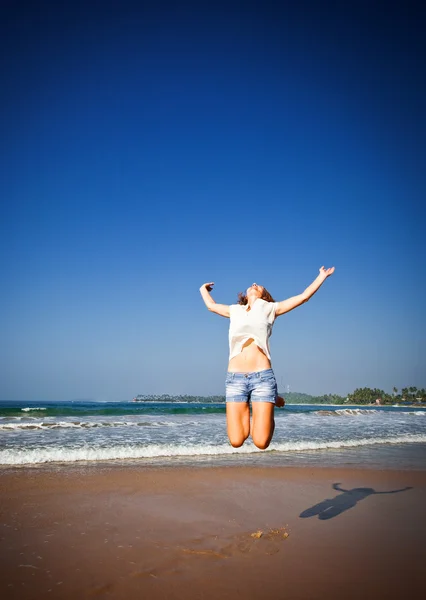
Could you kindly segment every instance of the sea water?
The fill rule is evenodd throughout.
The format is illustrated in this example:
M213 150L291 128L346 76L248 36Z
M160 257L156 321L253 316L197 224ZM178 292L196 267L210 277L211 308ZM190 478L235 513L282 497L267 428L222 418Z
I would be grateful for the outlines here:
M131 463L141 465L231 465L356 466L380 468L426 468L426 409L407 407L377 407L306 405L288 405L275 411L276 428L272 443L266 451L259 451L249 439L241 448L235 449L227 442L225 404L208 402L200 398L191 402L166 401L120 402L0 402L0 463L1 467L51 464L63 468L72 464Z

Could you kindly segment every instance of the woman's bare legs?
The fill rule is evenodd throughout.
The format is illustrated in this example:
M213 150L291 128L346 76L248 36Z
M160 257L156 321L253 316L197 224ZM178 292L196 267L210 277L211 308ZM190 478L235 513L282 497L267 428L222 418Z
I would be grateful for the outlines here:
M227 427L228 435L230 442L233 447L241 447L250 434L250 411L248 402L226 402Z
M228 435L230 442L233 447L240 447L251 434L254 443L259 449L267 449L273 437L275 427L274 414L274 404L269 402L255 402L252 402L252 419L250 423L250 414L249 403L241 402L230 402L226 403L227 424ZM280 398L283 404L277 403L278 407L284 405L284 400Z
M274 414L274 410L275 404L268 402L257 402L255 400L252 404L252 420L251 433L254 444L261 449L266 449L269 445L272 439L275 427Z

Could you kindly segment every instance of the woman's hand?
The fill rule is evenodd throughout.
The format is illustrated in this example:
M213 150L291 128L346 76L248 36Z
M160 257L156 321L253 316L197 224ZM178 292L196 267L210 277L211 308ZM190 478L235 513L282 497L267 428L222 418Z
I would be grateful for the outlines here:
M230 309L228 305L218 304L216 303L210 294L214 286L214 282L210 282L203 284L200 288L200 292L205 304L210 311L220 315L221 316L229 318L230 316Z
M277 303L275 314L276 317L286 313L308 301L318 290L327 278L333 274L335 270L335 266L327 269L323 265L319 270L319 274L311 285L306 288L303 293L283 301Z
M325 268L323 265L319 270L320 273L324 278L325 279L333 274L335 270L335 267L330 268L326 269Z
M279 396L277 396L275 402L275 406L280 407L284 407L285 403L285 399L283 397Z
M202 289L206 289L209 292L211 292L213 288L214 284L214 282L204 283L200 288L200 292Z

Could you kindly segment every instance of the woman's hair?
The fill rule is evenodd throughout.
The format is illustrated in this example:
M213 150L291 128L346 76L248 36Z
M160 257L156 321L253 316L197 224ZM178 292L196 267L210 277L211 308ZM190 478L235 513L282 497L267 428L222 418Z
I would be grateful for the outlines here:
M261 298L262 299L268 302L275 302L271 295L266 289L267 288L263 288L263 292ZM242 305L246 305L248 302L247 295L241 292L238 295L238 304Z

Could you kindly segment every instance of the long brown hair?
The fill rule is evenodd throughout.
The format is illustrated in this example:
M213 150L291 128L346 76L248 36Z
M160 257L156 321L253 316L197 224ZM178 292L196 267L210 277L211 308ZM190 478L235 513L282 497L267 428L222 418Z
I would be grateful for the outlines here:
M262 299L268 302L275 302L275 301L271 295L266 289L267 288L263 288L263 292L261 298ZM241 292L238 295L238 304L243 305L247 305L248 302L247 295Z

